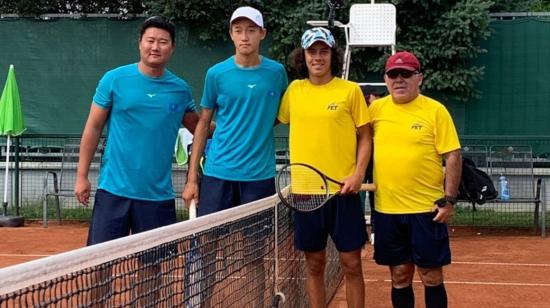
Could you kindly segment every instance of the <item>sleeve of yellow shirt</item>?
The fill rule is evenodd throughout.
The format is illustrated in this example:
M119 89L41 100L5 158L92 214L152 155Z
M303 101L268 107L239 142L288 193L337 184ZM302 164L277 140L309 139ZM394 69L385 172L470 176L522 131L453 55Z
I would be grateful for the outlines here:
M353 90L351 93L351 104L350 108L353 119L356 127L360 127L367 124L371 121L370 116L368 112L367 105L363 94L359 86L355 85Z
M436 124L435 145L437 152L440 154L446 153L460 148L460 144L458 135L456 130L451 116L447 109L443 105L437 110L436 117Z

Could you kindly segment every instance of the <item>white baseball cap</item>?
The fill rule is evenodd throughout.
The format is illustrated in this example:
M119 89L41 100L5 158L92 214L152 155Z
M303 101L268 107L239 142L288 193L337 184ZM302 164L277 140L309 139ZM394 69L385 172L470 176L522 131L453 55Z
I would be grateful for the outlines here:
M232 24L235 19L239 18L246 18L250 20L260 27L264 29L263 17L260 11L254 8L247 6L243 6L245 7L240 7L235 10L232 15L230 20L230 24Z

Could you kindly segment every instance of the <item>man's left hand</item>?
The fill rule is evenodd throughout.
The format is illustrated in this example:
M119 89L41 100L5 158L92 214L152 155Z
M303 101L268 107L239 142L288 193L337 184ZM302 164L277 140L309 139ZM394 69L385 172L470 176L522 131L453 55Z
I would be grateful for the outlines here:
M438 206L434 204L433 210L431 211L436 212L436 216L432 220L439 223L447 223L450 218L453 214L454 210L454 206L452 204L448 203L443 207L438 207Z

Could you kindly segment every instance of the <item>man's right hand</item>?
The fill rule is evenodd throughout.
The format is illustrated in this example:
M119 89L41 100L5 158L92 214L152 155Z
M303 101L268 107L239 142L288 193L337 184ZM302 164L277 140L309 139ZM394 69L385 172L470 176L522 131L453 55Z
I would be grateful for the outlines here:
M189 181L185 186L182 196L183 199L186 207L189 208L190 204L191 204L191 200L195 200L196 204L198 204L199 196L199 188L197 182L195 182Z
M75 184L75 188L74 192L77 199L80 203L88 207L90 194L91 189L91 185L87 177L77 177L76 183Z

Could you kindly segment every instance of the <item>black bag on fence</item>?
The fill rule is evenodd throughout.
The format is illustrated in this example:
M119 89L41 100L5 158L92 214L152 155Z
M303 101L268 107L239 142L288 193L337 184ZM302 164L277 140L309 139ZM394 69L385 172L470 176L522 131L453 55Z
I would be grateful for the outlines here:
M470 158L464 157L462 159L462 173L458 197L459 200L467 200L473 203L483 204L488 200L492 200L498 198L498 193L490 177L483 171L477 168L474 162Z

